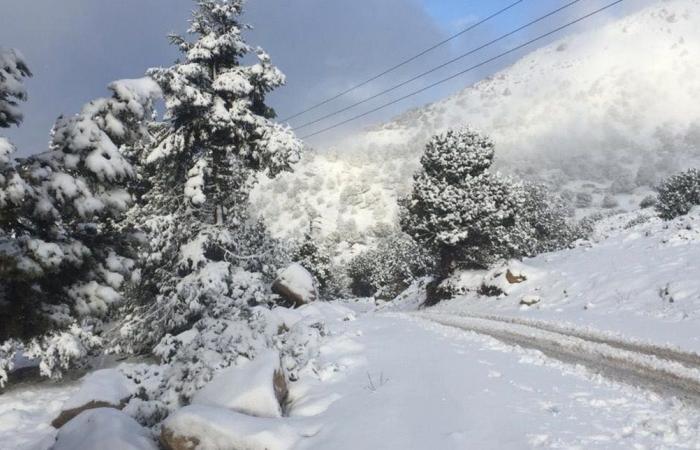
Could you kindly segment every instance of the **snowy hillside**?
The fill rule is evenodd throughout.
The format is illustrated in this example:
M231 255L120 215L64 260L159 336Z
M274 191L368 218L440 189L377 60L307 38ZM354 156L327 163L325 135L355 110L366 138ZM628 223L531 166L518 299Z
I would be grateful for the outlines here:
M395 222L395 199L407 191L425 141L435 132L468 124L491 136L496 141L498 164L505 171L548 182L585 214L601 207L633 210L659 178L700 161L700 108L696 107L700 92L700 28L700 0L670 0L661 2L608 25L563 39L529 54L511 67L444 100L406 113L393 121L341 142L336 146L307 156L297 167L297 172L263 184L256 195L257 210L261 211L277 234L295 234L308 229L309 217L321 216L316 221L326 237L336 232L346 235L355 229L370 233L378 224ZM615 201L603 201L608 193L615 196Z

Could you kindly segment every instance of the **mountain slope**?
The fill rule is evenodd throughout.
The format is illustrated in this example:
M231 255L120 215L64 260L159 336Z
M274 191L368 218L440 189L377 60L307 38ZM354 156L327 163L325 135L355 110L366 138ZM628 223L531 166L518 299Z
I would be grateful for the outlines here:
M496 143L499 169L521 176L546 182L586 213L604 206L634 209L659 178L696 163L700 158L700 40L700 0L661 0L654 5L603 27L565 38L529 54L509 68L442 101L406 113L391 122L352 137L323 152L308 155L294 173L261 185L256 195L258 209L268 219L276 233L287 235L307 230L309 216L318 218L314 221L323 236L333 237L333 233L353 236L352 230L370 234L395 222L396 198L408 191L423 145L431 135L449 128L469 125L491 136ZM602 203L607 193L617 196L615 202ZM364 241L350 238L350 244Z

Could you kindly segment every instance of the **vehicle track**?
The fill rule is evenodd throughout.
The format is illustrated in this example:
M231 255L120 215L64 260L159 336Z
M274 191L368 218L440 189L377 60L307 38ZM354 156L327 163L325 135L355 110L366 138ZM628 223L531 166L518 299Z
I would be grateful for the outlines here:
M412 316L442 325L490 336L505 343L538 350L548 356L567 363L583 365L595 372L617 381L646 388L663 395L672 395L695 406L700 406L700 355L673 348L626 340L608 335L587 330L581 330L557 325L514 318L444 314L428 312L411 313Z

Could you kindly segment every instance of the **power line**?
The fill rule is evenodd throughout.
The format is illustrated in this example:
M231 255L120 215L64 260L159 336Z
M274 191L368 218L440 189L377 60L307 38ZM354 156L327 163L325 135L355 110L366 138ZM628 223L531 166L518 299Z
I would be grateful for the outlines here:
M544 34L538 36L526 42L470 67L466 69L399 98L368 111L345 120L310 134L301 137L301 139L306 139L318 135L356 120L383 109L418 94L451 80L471 71L503 57L519 50L529 45L585 20L610 8L625 1L623 0L617 0L609 4L557 28Z
M396 85L355 103L343 108L325 115L319 118L305 123L293 128L296 131L303 129L354 108L365 103L395 90L460 60L509 37L564 10L581 1L582 0L574 0L532 21L498 37L484 44L431 69L409 79Z
M285 118L281 122L285 122L307 113L320 107L374 81L379 78L411 62L449 42L481 25L516 6L525 0L518 0L476 23L436 44L409 58L374 76L341 92L310 107Z

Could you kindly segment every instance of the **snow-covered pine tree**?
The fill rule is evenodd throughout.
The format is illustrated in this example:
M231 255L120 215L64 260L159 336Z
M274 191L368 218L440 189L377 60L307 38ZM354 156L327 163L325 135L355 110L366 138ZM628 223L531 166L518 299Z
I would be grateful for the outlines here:
M523 253L528 233L520 220L518 212L522 206L525 198L522 186L490 171L494 156L494 144L490 139L471 130L449 131L431 138L421 159L422 169L415 175L412 193L405 203L406 210L401 219L402 229L420 243L431 249L438 258L437 279L429 291L429 303L439 301L445 293L441 294L435 289L440 281L448 276L458 267L485 268L498 259L514 257Z
M23 101L27 99L27 93L23 83L24 79L32 75L24 58L19 51L12 49L6 49L0 46L0 128L6 128L12 125L19 125L23 119L23 115L18 105L18 101Z
M144 244L140 260L140 281L132 289L132 313L122 328L124 351L150 351L167 334L187 330L205 318L238 313L246 304L266 301L264 277L274 277L278 249L261 224L249 219L249 192L259 173L272 176L289 169L299 156L301 145L289 128L275 123L273 110L264 104L266 94L284 83L284 75L271 64L269 56L260 49L256 50L257 64L243 65L243 59L254 51L243 39L242 32L248 28L239 22L243 0L199 0L190 23L189 33L194 39L176 36L170 38L182 53L182 61L170 67L150 69L149 74L162 88L166 106L166 123L155 146L141 157L141 170L150 185L139 207L132 212L131 223L143 232Z
M128 237L117 231L117 223L132 203L126 185L135 172L121 152L144 139L142 123L150 116L152 101L159 88L150 80L125 80L109 85L114 96L89 102L75 117L59 119L54 128L49 151L20 161L12 167L12 175L0 187L0 274L0 341L14 340L12 345L5 345L6 369L11 363L12 353L22 351L41 360L43 375L54 376L87 355L89 351L100 345L99 333L101 322L122 299L118 289L129 276L134 262L128 258Z

